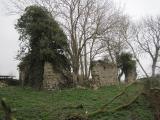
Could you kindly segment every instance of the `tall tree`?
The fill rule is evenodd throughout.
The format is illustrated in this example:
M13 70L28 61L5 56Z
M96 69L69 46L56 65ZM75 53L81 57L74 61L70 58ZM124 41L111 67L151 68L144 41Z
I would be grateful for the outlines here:
M123 23L126 19L126 16L118 15L114 18L118 20L116 22L113 26L108 33L108 30L103 37L102 45L103 43L105 47L105 51L106 55L105 57L107 57L109 61L114 62L112 63L117 63L117 56L121 54L121 53L127 49L128 49L128 46L126 42L123 37L122 33L121 33L123 26L122 28Z
M69 70L69 63L66 57L66 52L68 48L68 43L67 45L66 37L62 30L60 28L58 24L53 18L51 14L46 8L37 6L30 6L25 9L25 10L24 14L18 19L18 23L16 24L16 28L20 34L19 40L22 42L18 58L22 60L27 60L27 63L29 67L29 71L28 78L30 82L28 83L32 86L39 87L41 87L43 78L43 72L44 62L47 61L51 62L54 66L58 70L64 69Z
M114 14L111 4L112 3L108 1L104 4L100 4L95 0L59 0L58 3L58 7L59 19L64 19L61 23L62 27L65 29L66 33L68 36L68 40L70 44L70 56L73 73L73 78L76 84L77 82L78 84L78 79L79 73L85 78L83 79L88 79L90 74L90 72L89 68L90 62L94 57L95 55L92 54L98 54L98 50L100 50L101 46L99 43L101 39L96 39L103 33L110 28L111 24L108 22L109 25L105 24L105 27L102 25L106 19L111 21L111 17L110 16ZM106 8L107 9L109 10L107 12Z
M139 35L139 31L137 26L131 21L130 21L128 17L124 19L123 20L120 25L121 26L120 29L121 27L120 33L125 42L126 42L129 49L127 50L130 50L134 56L135 59L139 66L143 72L145 76L146 77L148 78L149 76L144 68L144 67L141 62L142 62L139 57L139 53L140 55L141 53L137 48L137 44L136 40L138 35Z
M137 36L136 42L138 43L139 47L140 50L145 53L149 55L152 61L152 70L151 68L152 72L152 77L155 77L156 71L157 66L158 68L158 60L160 52L160 16L158 16L154 18L152 17L145 18L142 22L142 24L140 26L139 34Z

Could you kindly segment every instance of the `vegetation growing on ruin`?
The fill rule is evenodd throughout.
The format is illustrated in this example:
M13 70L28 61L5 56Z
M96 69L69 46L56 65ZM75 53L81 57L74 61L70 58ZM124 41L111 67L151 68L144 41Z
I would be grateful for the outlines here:
M134 70L136 73L136 62L137 61L133 60L133 57L131 53L123 53L125 52L121 53L117 60L118 67L121 71L121 72L118 77L118 78L120 82L120 79L124 73L125 76L125 81L128 82L128 78L129 74L130 73Z
M27 77L29 85L34 86L40 88L42 85L44 64L46 61L52 63L55 69L60 70L61 74L64 69L68 71L70 70L70 67L69 62L66 56L66 52L68 48L68 45L66 36L59 26L57 22L54 19L52 15L46 8L32 5L26 8L23 15L19 18L17 24L16 23L16 28L20 34L20 35L19 39L21 43L20 46L20 50L18 56L16 57L24 63L21 63L28 67L27 71Z

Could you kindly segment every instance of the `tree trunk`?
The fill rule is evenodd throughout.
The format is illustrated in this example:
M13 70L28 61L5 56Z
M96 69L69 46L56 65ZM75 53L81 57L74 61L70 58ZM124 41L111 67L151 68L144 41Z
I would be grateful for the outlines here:
M5 100L2 99L1 102L3 112L4 110L5 115L4 120L13 120L12 110L11 110L10 106L7 105L5 101Z
M155 74L156 70L156 66L158 58L159 48L156 48L156 50L155 57L153 58L152 71L152 77L156 77L155 76L156 72Z
M78 84L78 72L79 71L75 70L73 72L73 82L74 86L77 86Z
M87 64L87 57L86 44L84 47L84 62L85 74L85 78L83 79L87 80L88 73Z
M84 71L84 67L83 60L81 59L83 59L81 55L80 57L80 63L81 67L80 65L81 69L81 76L83 80L84 78L84 74L85 76Z
M72 61L73 75L73 83L76 87L78 83L79 66L79 63L80 57L79 53L77 40L75 35L74 26L72 25L71 40L71 48L73 53L72 54ZM72 14L71 17L71 23L73 24L72 18Z
M121 70L121 72L118 76L118 81L121 82L121 78L124 72Z
M156 62L157 61L153 60L152 69L152 77L155 77L156 63Z
M111 51L110 44L109 40L107 40L107 46L110 58L113 63L115 62Z
M127 84L129 80L128 79L129 74L128 71L124 71L125 77L125 81Z
M72 65L73 69L73 83L76 87L77 86L79 81L78 82L79 69L79 57L78 56L74 56L73 60L74 58L73 63L73 67Z

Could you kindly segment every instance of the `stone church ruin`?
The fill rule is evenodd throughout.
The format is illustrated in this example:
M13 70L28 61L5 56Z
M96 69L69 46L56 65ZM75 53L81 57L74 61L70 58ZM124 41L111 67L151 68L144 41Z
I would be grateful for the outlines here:
M102 87L100 86L111 85L118 84L118 82L119 82L117 77L118 75L118 69L116 65L117 64L112 63L108 63L108 62L101 60L97 60L99 61L93 61L91 65L91 70L92 80L89 81L89 83L91 86ZM65 76L61 73L55 70L51 63L47 62L45 62L44 66L43 79L43 83L42 88L45 89L51 90L53 89L57 89L61 88L61 85L65 84L66 80ZM19 68L20 68L20 72L19 79L21 80L21 84L23 85L27 84L28 80L27 75L28 70L28 66L21 64ZM136 68L129 73L128 80L128 82L132 82L136 80ZM71 79L70 81L72 81Z

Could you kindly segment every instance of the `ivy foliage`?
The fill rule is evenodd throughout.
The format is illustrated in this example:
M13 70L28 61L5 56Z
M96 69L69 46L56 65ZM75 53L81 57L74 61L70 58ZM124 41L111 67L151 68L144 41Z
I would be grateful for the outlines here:
M119 77L121 77L124 72L125 78L126 82L128 78L127 78L130 72L131 72L136 69L136 62L137 61L133 60L133 57L131 53L123 53L125 52L121 53L119 57L118 58L118 68L121 69L121 73Z
M30 6L26 8L23 15L19 18L15 28L17 29L20 35L19 39L21 43L20 46L20 50L18 55L18 59L20 59L23 63L23 60L25 60L25 64L27 64L29 69L28 78L32 86L36 86L40 87L42 85L43 75L43 67L45 62L47 61L52 63L54 67L55 68L60 71L64 69L66 70L70 70L70 66L69 61L67 58L68 45L66 36L63 31L59 26L59 25L54 19L52 15L46 8L33 5L35 6Z

